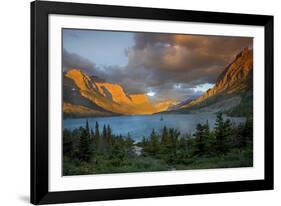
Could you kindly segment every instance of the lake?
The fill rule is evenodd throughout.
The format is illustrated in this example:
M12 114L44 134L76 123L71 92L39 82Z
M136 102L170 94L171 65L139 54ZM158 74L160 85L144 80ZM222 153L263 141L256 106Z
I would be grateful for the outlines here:
M100 131L101 133L104 124L111 126L113 134L120 134L125 136L129 133L132 138L136 141L140 141L143 136L148 137L154 128L158 132L162 130L164 126L171 128L175 128L179 130L181 134L190 133L194 132L198 123L204 123L208 120L210 128L213 128L215 123L216 118L216 114L212 113L197 113L195 114L167 114L159 115L161 114L149 115L142 115L122 116L104 117L82 118L71 118L63 120L63 127L72 130L81 126L85 126L86 121L88 118L89 125L94 131L96 120L99 124ZM247 120L243 117L231 117L223 116L225 120L227 118L236 124L244 122Z

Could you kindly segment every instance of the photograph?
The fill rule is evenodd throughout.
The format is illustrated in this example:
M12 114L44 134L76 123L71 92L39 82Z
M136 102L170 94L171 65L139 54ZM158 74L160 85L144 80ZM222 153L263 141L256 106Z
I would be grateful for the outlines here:
M36 1L31 3L30 34L30 118L30 203L35 204L50 204L146 198L209 194L267 190L274 189L274 45L274 16L248 12L234 13L223 9L219 12L209 9L201 10L175 9L152 7L129 6L66 2Z
M199 34L156 33L148 32L97 30L73 28L62 28L62 115L62 153L62 176L81 175L144 172L253 167L253 42L253 37L247 36L220 36Z

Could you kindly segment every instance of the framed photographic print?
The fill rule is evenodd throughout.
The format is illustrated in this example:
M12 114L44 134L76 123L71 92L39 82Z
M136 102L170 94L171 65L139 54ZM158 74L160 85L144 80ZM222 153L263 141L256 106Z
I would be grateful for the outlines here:
M273 16L193 11L70 3L36 1L31 3L31 203L36 204L44 204L182 195L217 193L273 189Z

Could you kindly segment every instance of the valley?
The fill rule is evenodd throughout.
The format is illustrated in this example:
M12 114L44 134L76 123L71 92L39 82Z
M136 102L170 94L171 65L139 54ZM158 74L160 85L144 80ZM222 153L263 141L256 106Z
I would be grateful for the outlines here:
M177 114L182 113L207 112L216 112L221 111L228 114L235 115L233 111L237 111L235 116L243 116L252 114L253 84L253 51L245 47L228 66L223 71L219 76L215 85L200 96L187 102L179 99L169 99L159 102L152 102L145 93L127 94L122 86L117 83L111 83L94 76L90 76L78 69L69 69L64 75L63 95L64 99L63 109L65 117L82 117L105 116L128 115L149 115L159 113L173 113ZM236 109L245 107L241 113Z

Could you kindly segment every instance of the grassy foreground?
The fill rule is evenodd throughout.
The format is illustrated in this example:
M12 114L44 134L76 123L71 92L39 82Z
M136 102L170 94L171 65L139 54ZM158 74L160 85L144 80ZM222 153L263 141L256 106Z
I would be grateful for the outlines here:
M95 174L118 173L141 172L163 171L178 170L205 169L224 168L247 167L253 166L253 162L252 155L250 151L241 151L236 150L229 153L225 155L217 157L201 158L188 159L186 164L181 164L171 165L167 164L164 160L160 160L155 158L147 157L132 157L128 158L121 163L118 167L114 166L111 160L102 160L97 164L90 162L78 162L72 161L67 156L64 160L64 175L80 175Z

